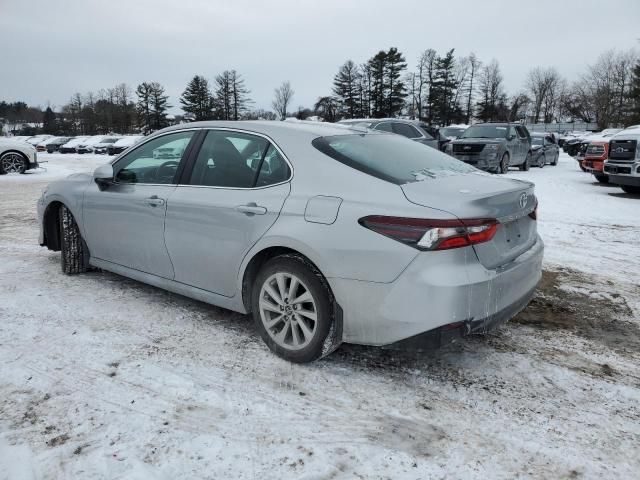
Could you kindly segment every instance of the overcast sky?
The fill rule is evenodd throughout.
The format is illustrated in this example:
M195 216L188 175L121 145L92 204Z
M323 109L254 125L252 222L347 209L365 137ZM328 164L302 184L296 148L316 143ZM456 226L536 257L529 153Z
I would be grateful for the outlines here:
M226 69L235 69L243 75L256 107L270 109L274 88L284 80L290 80L295 92L292 111L299 105L312 106L318 96L330 94L332 79L341 64L349 58L361 64L381 49L397 46L412 69L421 51L431 47L441 53L453 47L459 56L475 52L482 61L499 60L509 94L522 89L527 71L535 65L554 66L570 80L576 78L599 54L611 48L627 49L640 46L640 0L582 0L476 1L472 0L440 1L258 0L129 0L0 0L0 100L22 100L32 105L64 105L74 92L96 91L124 82L135 88L141 81L157 81L165 86L172 105L179 106L178 97L194 74L202 74L212 82L216 74Z

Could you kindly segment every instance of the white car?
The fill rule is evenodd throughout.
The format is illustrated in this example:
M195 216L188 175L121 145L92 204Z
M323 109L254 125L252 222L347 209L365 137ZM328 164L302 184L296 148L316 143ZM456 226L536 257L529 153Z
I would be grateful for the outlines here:
M49 135L41 134L42 135L37 135L27 138L25 141L30 144L34 146L34 147L43 141L47 140L53 137L53 135Z
M102 135L93 136L89 137L84 141L78 144L76 148L76 153L82 154L87 153L93 153L95 146L99 144L104 140L111 137Z
M121 153L136 144L145 137L141 135L130 135L122 138L117 141L112 145L107 148L107 153L110 155L116 155Z
M93 153L100 154L106 154L109 147L116 143L116 142L122 138L118 136L111 137L105 137L99 142L93 146Z
M63 145L59 148L58 152L63 154L68 153L76 153L76 150L79 145L87 141L91 137L87 136L80 136L76 137Z
M10 139L0 138L0 175L8 173L19 173L21 174L30 169L34 169L38 167L36 150L33 145L20 141Z

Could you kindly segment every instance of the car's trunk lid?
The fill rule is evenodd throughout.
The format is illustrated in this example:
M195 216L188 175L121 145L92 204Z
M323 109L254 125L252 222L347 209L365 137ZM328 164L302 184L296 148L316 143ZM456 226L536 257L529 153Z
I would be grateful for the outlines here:
M536 221L528 215L535 209L537 201L534 195L534 185L528 182L500 177L482 173L473 173L465 175L445 175L405 184L401 187L406 198L412 203L446 211L461 219L489 218L498 220L499 226L495 236L491 241L479 244L473 247L481 263L487 268L493 269L510 262L532 246L536 241L537 236Z

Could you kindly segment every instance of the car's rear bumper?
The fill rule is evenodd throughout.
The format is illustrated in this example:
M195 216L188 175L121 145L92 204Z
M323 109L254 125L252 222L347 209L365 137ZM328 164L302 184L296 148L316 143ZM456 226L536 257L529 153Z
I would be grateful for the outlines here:
M334 294L343 311L343 338L344 342L374 345L388 345L400 342L443 327L448 336L457 328L461 334L487 330L512 318L529 302L541 275L544 246L540 237L530 249L508 264L491 271L481 265L471 247L438 252L420 253L397 279L390 283L379 283L333 278L328 279Z

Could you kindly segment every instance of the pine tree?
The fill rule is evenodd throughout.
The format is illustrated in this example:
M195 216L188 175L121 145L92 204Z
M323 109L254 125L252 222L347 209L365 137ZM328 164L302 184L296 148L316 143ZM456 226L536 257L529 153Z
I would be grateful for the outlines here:
M357 65L352 60L348 60L340 68L334 79L333 93L340 103L339 110L339 115L344 118L357 118L362 116L360 102L360 79L361 75Z
M432 96L431 94L434 110L432 120L439 124L448 125L450 121L452 106L451 104L454 92L457 87L454 76L454 69L455 65L453 52L455 50L451 49L442 57L438 57L435 62L435 68L434 77L431 86Z
M136 108L138 116L139 125L142 127L142 130L146 135L152 131L152 113L151 100L152 88L150 83L144 82L137 86L136 93L138 100L136 104Z
M212 97L208 82L203 76L196 75L188 84L180 99L184 111L193 115L196 121L206 120L213 118L213 104Z
M234 70L231 70L230 74L230 78L232 93L232 120L238 120L245 114L249 107L249 104L253 103L249 96L250 90L245 85L244 80L241 75Z
M402 110L404 103L404 99L407 95L404 82L401 80L403 72L406 70L407 64L404 57L395 47L391 47L386 54L385 81L385 88L387 91L387 116L392 117L398 114Z
M386 52L380 50L375 56L370 59L368 63L370 74L370 79L369 94L371 105L371 116L375 118L381 118L386 116L385 101L385 78Z
M150 102L152 118L152 122L151 125L152 129L157 130L164 128L168 125L167 118L167 110L172 106L168 104L168 95L166 95L164 87L159 82L152 82L150 85L151 89L150 98Z
M56 119L56 115L51 108L52 107L47 107L44 113L43 118L43 129L44 133L51 134L55 134L58 128Z

